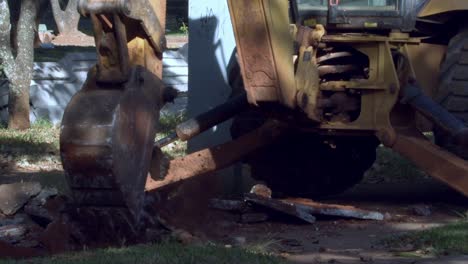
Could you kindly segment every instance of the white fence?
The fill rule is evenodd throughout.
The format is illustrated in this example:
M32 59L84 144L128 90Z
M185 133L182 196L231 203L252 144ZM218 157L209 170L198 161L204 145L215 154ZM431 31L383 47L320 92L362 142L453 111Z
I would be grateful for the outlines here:
M92 66L96 64L96 53L71 53L58 62L34 63L34 74L30 89L31 97L30 102L32 107L30 117L32 122L39 118L49 120L56 125L61 122L64 110L71 98L82 86L86 79L87 73ZM164 53L164 75L163 80L166 84L174 87L183 92L187 92L188 86L187 47L183 47L178 51L168 51ZM0 80L0 120L6 121L8 117L8 111L7 107L8 99L8 82Z

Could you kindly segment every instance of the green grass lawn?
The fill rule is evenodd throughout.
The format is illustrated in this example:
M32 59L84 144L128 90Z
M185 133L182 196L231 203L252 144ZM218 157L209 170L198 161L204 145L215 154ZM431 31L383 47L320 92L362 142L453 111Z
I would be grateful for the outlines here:
M52 257L31 259L22 261L6 260L0 260L0 264L26 263L31 264L86 264L91 264L95 263L104 264L108 263L111 264L129 264L133 263L138 264L196 264L200 263L209 264L236 264L240 263L245 264L276 264L285 263L283 259L274 256L257 253L238 248L227 248L219 246L209 245L199 245L185 246L181 244L173 242L165 242L160 244L136 246L125 248L116 248L104 249L93 251L86 251L58 256Z
M464 220L459 222L423 231L411 233L384 241L384 243L391 247L405 247L410 245L414 248L410 252L406 252L399 254L403 256L407 255L411 257L417 255L447 255L468 254L468 221Z
M13 159L24 158L34 162L46 155L58 155L59 145L59 128L53 126L49 121L39 120L32 124L30 129L23 131L8 130L5 124L0 124L0 153L3 154L8 153Z
M54 155L58 157L59 153L59 137L60 131L58 127L52 125L49 121L43 120L39 120L32 124L30 129L23 131L8 130L5 124L0 124L0 154L7 154L16 160L21 159L27 160L29 162L36 162L47 156ZM163 116L160 120L159 132L156 138L161 138L167 135L175 129L176 125L185 120L184 114L179 116ZM171 157L179 156L185 153L186 144L183 142L177 141L172 148L165 149Z
M372 167L367 171L364 178L363 183L371 183L394 182L416 182L430 177L426 173L415 166L412 162L407 159L396 153L392 150L382 146L377 148L377 157L376 161Z

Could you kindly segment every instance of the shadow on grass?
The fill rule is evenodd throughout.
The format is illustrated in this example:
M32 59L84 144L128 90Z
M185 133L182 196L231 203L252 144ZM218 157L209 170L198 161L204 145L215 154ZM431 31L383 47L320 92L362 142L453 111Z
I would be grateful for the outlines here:
M9 130L4 127L0 127L0 162L16 163L20 160L25 160L29 162L47 161L53 159L58 159L59 151L59 129L53 126L49 122L38 120L29 130L21 131Z
M277 264L284 263L284 261L278 258L266 255L253 253L237 248L226 248L212 245L194 246L185 246L181 244L173 242L166 242L154 245L147 245L119 248L104 249L93 251L86 251L48 258L33 259L22 261L0 260L0 264L19 263L54 263L59 264L64 263L113 263L135 263L148 264L152 263L165 264L192 264L199 263L214 264L221 263L232 264L236 263L259 264Z
M460 254L468 254L468 221L464 220L459 222L423 231L411 233L401 236L399 236L383 241L392 247L403 247L408 245L412 245L416 251L421 251L425 254L445 255Z

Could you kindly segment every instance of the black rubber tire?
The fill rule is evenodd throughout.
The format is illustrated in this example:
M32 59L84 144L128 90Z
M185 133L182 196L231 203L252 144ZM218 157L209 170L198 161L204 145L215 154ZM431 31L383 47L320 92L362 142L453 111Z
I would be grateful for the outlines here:
M274 196L298 196L316 198L340 193L360 182L365 172L372 166L376 158L376 148L379 143L376 137L343 137L327 138L311 133L304 133L292 131L272 144L256 151L245 158L244 162L250 165L252 177L267 184L273 191ZM256 106L236 116L231 127L231 136L236 138L261 126L267 118ZM244 90L239 66L235 60L231 59L229 73L229 81L235 95Z
M252 177L267 184L276 196L296 196L316 198L340 193L360 182L364 174L372 165L376 158L376 147L378 143L377 139L372 137L343 137L327 138L313 134L292 131L271 145L258 150L246 157L245 162L250 165ZM233 124L231 131L234 137L241 135L240 130L245 130L254 123L258 124L260 119L254 120L252 113L248 119L236 118Z
M440 84L435 95L436 101L440 103L443 107L466 123L468 125L468 29L464 29L458 34L452 38L448 46L445 58L441 66L440 79ZM467 160L468 158L468 150L455 143L452 137L438 129L434 130L436 144Z

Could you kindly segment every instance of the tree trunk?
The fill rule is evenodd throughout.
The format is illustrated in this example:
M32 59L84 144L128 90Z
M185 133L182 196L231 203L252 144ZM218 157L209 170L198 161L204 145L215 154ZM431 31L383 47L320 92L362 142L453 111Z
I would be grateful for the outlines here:
M17 27L17 40L18 44L15 58L11 45L11 30L9 6L7 0L0 0L0 34L0 58L4 67L4 72L10 84L9 97L9 118L8 127L11 129L26 129L30 127L29 112L30 112L29 97L29 89L33 73L34 43L37 11L39 2L35 0L21 0L21 7Z
M72 34L78 32L78 26L80 19L80 15L77 9L78 4L78 0L69 0L64 11L60 5L59 0L50 0L55 21L60 35L67 35Z
M9 99L8 104L9 116L8 127L9 129L22 130L28 129L30 126L30 121L29 117L30 109L30 103L29 105L30 96L29 89L30 83L26 83L26 81L18 80L16 84L10 81Z

